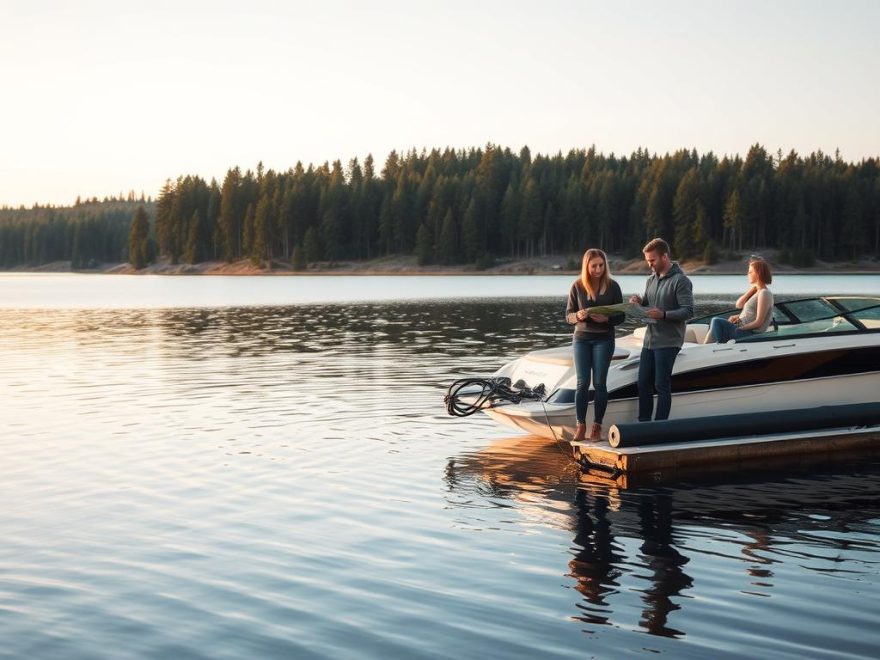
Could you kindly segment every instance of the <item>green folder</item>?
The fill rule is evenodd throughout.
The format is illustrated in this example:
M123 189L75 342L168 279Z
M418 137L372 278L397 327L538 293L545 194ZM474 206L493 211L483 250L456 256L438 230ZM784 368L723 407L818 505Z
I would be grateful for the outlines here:
M631 317L642 318L645 316L644 312L646 308L636 304L635 303L622 303L610 305L605 305L590 307L585 309L586 313L602 314L608 316L618 313L623 313Z

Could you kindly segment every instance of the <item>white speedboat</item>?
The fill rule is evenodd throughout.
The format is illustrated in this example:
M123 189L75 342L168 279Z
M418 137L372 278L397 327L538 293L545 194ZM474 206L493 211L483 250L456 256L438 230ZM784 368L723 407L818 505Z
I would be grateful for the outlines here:
M670 419L803 408L824 405L877 402L880 398L880 297L818 297L777 303L774 308L774 323L767 332L724 344L702 344L712 317L696 319L687 325L686 340L676 360L672 378L673 399ZM534 351L501 367L492 378L509 378L515 389L526 387L546 392L542 400L523 400L517 403L498 399L479 402L483 411L497 421L542 437L570 439L574 434L576 376L570 343L558 348ZM603 426L637 421L638 401L637 375L644 327L618 339L607 381L609 402ZM587 420L592 419L592 389ZM712 316L727 317L734 310Z

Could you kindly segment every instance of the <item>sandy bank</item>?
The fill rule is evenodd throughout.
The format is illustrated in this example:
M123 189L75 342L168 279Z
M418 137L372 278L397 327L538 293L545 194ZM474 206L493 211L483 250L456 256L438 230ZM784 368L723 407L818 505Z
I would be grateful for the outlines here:
M302 271L295 271L285 262L273 261L271 266L259 266L246 259L233 262L212 261L195 264L173 264L163 261L139 270L127 263L99 264L92 268L76 270L81 273L183 275L505 275L576 275L578 259L564 254L526 259L498 261L492 268L478 270L472 265L456 265L452 266L432 265L420 266L412 256L382 258L366 261L317 262ZM880 274L880 262L877 258L843 262L817 262L810 268L798 268L777 262L776 251L766 250L761 252L777 273L806 274ZM745 274L749 253L733 260L721 261L710 265L698 260L687 260L680 263L687 274ZM623 274L648 274L648 269L643 259L627 259L619 255L608 255L612 273ZM61 261L32 268L16 268L11 272L71 272L70 261Z

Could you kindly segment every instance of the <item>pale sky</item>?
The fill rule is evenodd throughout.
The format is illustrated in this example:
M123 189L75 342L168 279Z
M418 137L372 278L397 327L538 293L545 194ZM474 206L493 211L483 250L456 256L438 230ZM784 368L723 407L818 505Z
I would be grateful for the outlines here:
M71 204L78 195L99 198L133 190L155 197L165 179L191 173L221 181L229 167L287 169L300 160L305 164L373 155L379 168L391 149L482 146L488 143L545 153L595 146L600 152L627 155L640 146L661 154L685 147L718 154L745 154L753 143L806 155L818 149L855 161L880 155L880 0L645 1L641 2L447 0L439 2L373 0L361 2L98 0L0 0L0 205Z

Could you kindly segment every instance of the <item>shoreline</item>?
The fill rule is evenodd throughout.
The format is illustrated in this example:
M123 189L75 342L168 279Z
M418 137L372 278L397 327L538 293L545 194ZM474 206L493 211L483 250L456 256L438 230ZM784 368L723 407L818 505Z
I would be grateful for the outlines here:
M248 258L233 262L209 261L196 264L172 264L166 261L155 263L139 270L127 263L111 263L97 264L92 267L73 270L69 261L60 261L33 267L23 267L0 271L4 273L60 273L128 275L205 276L217 275L224 276L458 276L550 276L563 275L577 277L579 270L569 268L572 257L561 255L499 262L489 268L479 270L473 265L440 266L436 265L419 266L414 257L388 257L367 261L318 262L296 272L287 263L274 261L270 268L256 266ZM775 274L810 275L880 275L880 260L874 259L832 263L817 261L812 267L797 267L777 262L769 250L762 251ZM679 263L687 275L746 275L749 255L737 259L708 264L699 260L688 260ZM650 271L642 258L628 259L609 254L609 263L612 275L648 275Z

